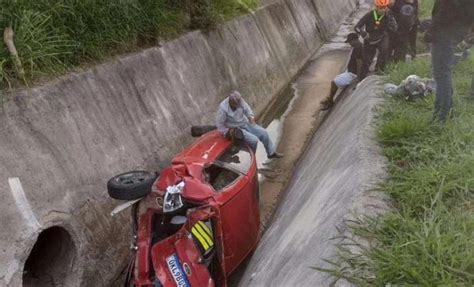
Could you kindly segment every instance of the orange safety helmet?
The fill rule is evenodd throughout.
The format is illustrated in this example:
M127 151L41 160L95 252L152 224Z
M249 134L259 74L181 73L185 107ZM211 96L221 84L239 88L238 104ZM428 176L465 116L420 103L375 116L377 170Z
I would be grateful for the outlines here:
M390 4L390 0L374 0L374 4L376 7L383 8L388 7Z

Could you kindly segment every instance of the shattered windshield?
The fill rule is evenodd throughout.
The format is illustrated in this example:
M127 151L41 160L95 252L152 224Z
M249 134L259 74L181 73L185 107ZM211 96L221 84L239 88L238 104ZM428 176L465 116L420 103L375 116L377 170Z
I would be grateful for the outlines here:
M225 166L241 173L246 174L250 167L252 162L251 154L247 146L243 145L233 145L223 153L217 160L217 162L224 163L224 167Z

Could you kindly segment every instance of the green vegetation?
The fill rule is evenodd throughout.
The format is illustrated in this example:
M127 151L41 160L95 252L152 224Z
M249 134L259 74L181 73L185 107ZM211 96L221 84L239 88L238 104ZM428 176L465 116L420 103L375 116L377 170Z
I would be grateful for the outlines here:
M369 252L369 256L374 262L376 274L376 283L435 285L461 285L472 286L474 282L474 160L474 102L468 98L470 88L474 58L457 67L455 79L456 92L455 103L455 117L445 126L429 125L433 109L433 99L413 103L409 103L393 99L388 102L381 113L381 122L378 132L379 141L383 144L385 154L389 161L391 178L382 189L391 195L396 211L388 215L381 225L372 228L380 245ZM394 67L388 72L390 82L397 82L410 74L429 75L429 61L425 61Z
M25 71L25 82L45 76L58 75L73 67L100 61L111 56L153 46L191 29L211 29L216 25L233 17L246 13L258 6L258 0L121 0L107 1L85 0L65 0L61 1L51 0L0 0L0 27L2 31L7 27L11 26L15 34L14 42ZM14 85L18 84L14 61L3 42L0 46L0 83Z
M420 0L420 18L431 18L431 13L433 5L435 0Z
M388 171L391 178L379 188L391 196L393 209L381 218L365 218L351 226L353 233L369 241L369 246L355 242L345 243L338 246L340 257L337 262L328 261L333 264L333 270L323 270L362 286L412 285L421 286L474 286L474 131L474 99L469 98L470 88L474 63L474 56L468 61L464 62L457 67L455 74L455 117L445 125L430 124L433 108L433 97L415 102L407 102L403 99L389 98L379 112L378 139L384 148L384 153L388 160ZM422 59L415 62L393 66L387 72L388 82L399 82L411 74L429 77L430 65L429 59Z
M377 136L388 162L389 180L380 186L380 190L390 195L392 208L388 213L379 218L364 218L352 224L351 228L354 234L366 240L365 244L349 240L338 246L339 258L335 261L328 261L333 267L326 271L338 278L342 278L361 286L474 286L474 105L474 99L469 98L474 64L474 56L457 66L455 72L454 117L444 125L430 124L434 103L434 96L413 102L409 102L399 98L388 98L379 111ZM387 82L398 83L409 75L414 74L424 77L430 76L431 64L428 57L413 62L390 66L386 72Z

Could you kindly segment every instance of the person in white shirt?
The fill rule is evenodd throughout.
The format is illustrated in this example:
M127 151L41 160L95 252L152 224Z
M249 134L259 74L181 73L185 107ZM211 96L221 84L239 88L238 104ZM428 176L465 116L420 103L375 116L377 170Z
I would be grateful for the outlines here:
M220 103L216 119L216 125L219 132L224 136L230 138L235 133L236 129L240 130L243 135L243 139L252 149L255 153L257 147L259 139L263 144L266 150L267 156L269 158L279 158L283 157L283 154L277 152L274 145L265 129L257 124L256 123L254 114L252 110L245 100L244 100L239 92L234 91L224 100Z

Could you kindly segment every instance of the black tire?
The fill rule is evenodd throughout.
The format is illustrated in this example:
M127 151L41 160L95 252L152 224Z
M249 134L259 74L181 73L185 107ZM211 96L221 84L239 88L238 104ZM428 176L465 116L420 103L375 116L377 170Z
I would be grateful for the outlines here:
M107 183L107 188L109 196L115 199L124 200L133 200L141 198L145 196L151 192L152 185L157 177L157 174L146 171L131 171L112 177Z
M212 125L205 125L203 126L192 126L191 129L191 136L194 137L199 137L208 132L213 130L217 128L216 126Z

